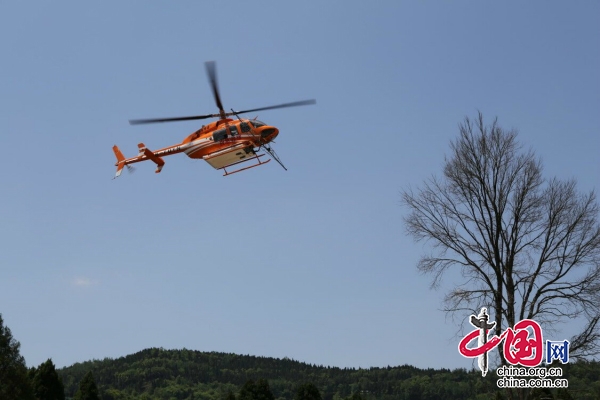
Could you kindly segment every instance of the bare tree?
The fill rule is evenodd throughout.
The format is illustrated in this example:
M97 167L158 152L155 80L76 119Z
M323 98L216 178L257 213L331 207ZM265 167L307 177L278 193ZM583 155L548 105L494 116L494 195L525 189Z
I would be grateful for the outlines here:
M448 268L460 268L464 281L445 295L445 310L449 312L474 312L484 306L494 311L497 333L523 319L534 319L546 329L576 318L586 321L583 329L571 339L570 356L583 357L600 353L600 226L598 222L599 207L594 192L583 194L577 192L575 180L543 179L541 162L531 150L525 151L517 140L517 132L503 130L495 119L491 125L485 125L480 112L476 122L467 118L459 125L460 137L451 143L451 156L446 158L442 178L432 177L416 190L409 189L402 192L403 203L411 210L405 220L407 231L418 241L429 241L433 247L432 254L423 256L418 263L419 270L433 275L432 287L437 288Z

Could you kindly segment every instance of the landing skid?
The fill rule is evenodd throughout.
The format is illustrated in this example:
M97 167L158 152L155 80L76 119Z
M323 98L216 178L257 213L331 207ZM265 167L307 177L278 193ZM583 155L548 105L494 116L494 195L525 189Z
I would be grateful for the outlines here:
M262 157L266 154L255 154L255 156L241 161L236 162L232 164L219 168L220 169L221 169L225 172L223 176L226 176L239 172L252 168L262 165L266 164L272 160L270 159L261 162L260 157ZM254 159L256 162L255 164L229 172L226 168L241 164L249 161L253 161Z

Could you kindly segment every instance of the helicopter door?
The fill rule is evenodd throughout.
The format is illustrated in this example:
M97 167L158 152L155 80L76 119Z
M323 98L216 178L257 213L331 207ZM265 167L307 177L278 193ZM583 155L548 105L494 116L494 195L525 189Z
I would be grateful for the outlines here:
M247 142L245 143L241 143L236 145L203 157L203 159L216 169L220 169L255 157L255 153L251 144Z

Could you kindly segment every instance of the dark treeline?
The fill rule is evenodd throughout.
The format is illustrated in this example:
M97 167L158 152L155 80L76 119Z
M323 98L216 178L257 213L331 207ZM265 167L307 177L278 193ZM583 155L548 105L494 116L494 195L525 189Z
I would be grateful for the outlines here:
M292 360L221 353L151 348L125 357L84 362L58 370L50 358L37 367L27 368L24 357L20 356L20 344L5 325L0 313L0 400L135 400L139 399L194 400L388 400L503 399L514 393L499 390L495 371L490 371L484 378L478 370L421 369L406 365L394 367L361 369L317 366ZM600 399L600 363L596 361L580 361L562 366L563 378L568 379L568 390L535 389L519 392L519 398L528 400L547 399Z
M495 399L502 395L496 384L496 374L492 371L484 378L479 370L421 369L406 365L394 367L362 369L329 367L308 364L286 358L280 359L223 353L151 348L125 357L84 362L59 370L67 397L72 397L85 373L92 372L103 400L152 399L207 399L224 400L240 394L240 389L250 380L267 380L275 399L295 399L297 388L307 382L315 385L319 390L323 400L360 399L364 400L471 399ZM576 399L600 399L600 362L580 362L564 366L565 377L569 379L569 390Z

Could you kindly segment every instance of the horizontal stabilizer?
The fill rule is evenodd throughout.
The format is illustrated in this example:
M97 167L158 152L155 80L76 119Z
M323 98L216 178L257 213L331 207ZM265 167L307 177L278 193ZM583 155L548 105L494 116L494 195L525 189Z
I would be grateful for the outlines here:
M138 146L140 154L141 154L145 155L148 159L152 160L156 165L157 163L157 168L156 173L160 173L165 163L163 159L160 157L155 155L153 152L146 148L146 147L143 143L139 143Z

